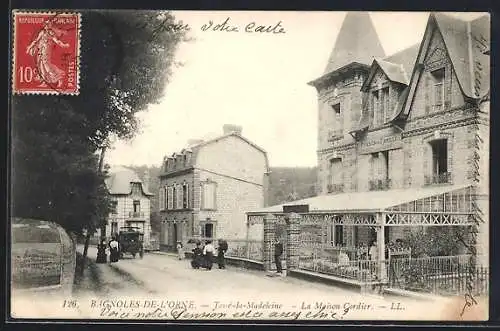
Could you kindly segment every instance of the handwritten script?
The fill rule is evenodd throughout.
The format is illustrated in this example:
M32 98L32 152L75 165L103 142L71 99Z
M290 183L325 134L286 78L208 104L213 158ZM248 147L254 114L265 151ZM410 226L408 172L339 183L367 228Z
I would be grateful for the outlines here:
M243 27L236 25L232 23L230 17L228 17L223 21L218 23L210 20L206 23L202 25L201 30L205 32L207 31L220 32L238 32L242 31L247 33L276 34L282 34L287 33L285 29L282 25L282 21L273 24L267 25L263 25L252 21L247 24Z

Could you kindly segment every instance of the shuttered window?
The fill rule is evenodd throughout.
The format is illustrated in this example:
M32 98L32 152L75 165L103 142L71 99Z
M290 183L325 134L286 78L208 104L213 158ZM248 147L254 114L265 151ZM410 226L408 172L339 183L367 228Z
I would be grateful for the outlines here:
M174 197L174 190L173 186L169 186L168 188L167 186L167 193L168 191L167 198L167 209L171 210L175 208L173 207Z

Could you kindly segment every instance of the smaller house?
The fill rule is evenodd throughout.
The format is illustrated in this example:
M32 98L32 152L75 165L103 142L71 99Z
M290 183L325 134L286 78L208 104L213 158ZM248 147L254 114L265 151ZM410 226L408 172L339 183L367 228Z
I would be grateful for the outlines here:
M128 168L121 167L111 171L110 175L106 180L106 185L114 204L114 210L110 213L106 227L106 237L110 237L115 234L118 234L122 227L136 227L140 232L144 233L144 246L147 250L150 242L151 227L150 222L150 200L153 194L148 191L147 184L143 183L136 172Z
M160 176L159 209L162 221L162 228L160 236L160 249L174 249L177 241L186 242L192 237L203 238L245 239L254 236L248 233L245 212L265 206L269 168L266 151L242 136L242 128L234 125L224 125L222 135L206 141L194 141L181 151L165 158ZM256 230L255 236L262 235L262 231Z

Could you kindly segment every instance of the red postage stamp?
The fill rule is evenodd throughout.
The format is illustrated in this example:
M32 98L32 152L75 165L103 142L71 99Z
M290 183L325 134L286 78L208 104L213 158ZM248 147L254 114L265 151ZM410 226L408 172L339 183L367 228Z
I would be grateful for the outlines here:
M79 94L79 68L81 15L77 13L24 12L14 12L13 69L13 93L22 94L66 94L75 95Z

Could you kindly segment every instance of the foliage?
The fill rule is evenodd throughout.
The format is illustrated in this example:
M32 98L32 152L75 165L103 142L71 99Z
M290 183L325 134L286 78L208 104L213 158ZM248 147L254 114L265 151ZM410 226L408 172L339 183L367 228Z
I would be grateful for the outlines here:
M411 248L411 253L412 257L435 256L442 256L457 255L463 253L464 247L463 241L467 236L467 229L463 227L452 227L448 228L438 227L429 227L426 231L421 229L417 231L413 231L408 234L405 239L406 244Z
M306 198L316 196L317 168L315 167L310 168L292 167L275 167L271 169L269 191L269 204L274 205L282 203Z
M82 118L77 114L63 101L57 99L38 96L29 99L37 99L38 109L30 109L23 98L15 98L12 117L12 215L18 217L35 218L55 221L70 231L80 233L84 226L92 230L105 219L110 207L107 191L103 183L104 175L97 172L98 157L94 155L92 147L81 137L74 133L74 128Z
M160 101L172 69L176 47L185 37L185 31L167 28L176 21L169 12L137 11L82 11L80 74L80 94L76 96L62 96L15 95L12 99L12 216L49 219L59 223L68 230L81 233L84 228L92 232L106 219L109 212L110 204L104 183L105 173L98 172L98 153L106 144L109 137L130 138L136 133L139 124L135 116L137 112L145 110L149 104Z

